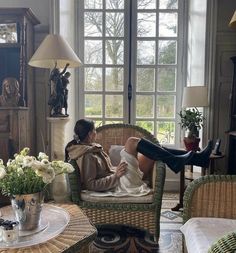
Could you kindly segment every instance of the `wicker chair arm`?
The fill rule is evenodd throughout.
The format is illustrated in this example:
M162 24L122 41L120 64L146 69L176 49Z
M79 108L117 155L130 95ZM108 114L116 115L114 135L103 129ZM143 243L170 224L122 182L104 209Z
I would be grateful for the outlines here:
M236 175L211 175L202 177L190 183L185 191L184 196L184 201L183 222L185 222L192 217L210 217L229 218L236 219Z
M79 204L79 203L81 200L81 180L80 171L76 161L76 160L71 159L73 160L70 160L71 165L73 166L75 170L71 173L68 174L69 181L71 194L71 200L75 203Z
M224 236L215 242L208 251L208 253L221 253L236 252L236 231L234 231Z
M153 199L153 203L159 203L162 198L163 193L164 189L165 180L166 174L166 169L165 164L161 161L156 161L153 170L155 170L153 174L154 178L153 179L153 192L154 190Z

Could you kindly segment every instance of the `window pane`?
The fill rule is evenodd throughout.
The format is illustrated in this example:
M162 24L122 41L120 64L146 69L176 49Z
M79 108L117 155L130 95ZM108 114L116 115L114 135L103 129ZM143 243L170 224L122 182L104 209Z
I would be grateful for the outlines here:
M105 113L106 117L111 118L115 117L122 118L123 118L123 96L121 95L106 95L105 106L106 104Z
M94 95L86 94L85 97L85 116L88 117L101 117L102 115L102 95L97 95L99 94Z
M139 118L153 117L154 115L154 96L148 95L137 95L136 98L136 117Z
M159 8L162 9L177 9L178 7L178 0L159 0Z
M174 144L175 134L175 123L173 122L157 122L157 138L161 145L162 144Z
M85 90L88 91L101 91L102 89L102 68L94 68L90 67L92 68L84 68L85 78Z
M124 123L124 121L122 120L116 120L108 121L110 120L106 121L105 120L105 124L113 124Z
M151 133L153 134L154 132L154 122L150 121L136 121L136 125L137 125L145 129Z
M157 87L158 91L175 91L176 83L176 69L174 68L160 68L158 69L157 80Z
M137 64L154 64L155 62L155 41L138 41L137 44Z
M123 82L124 76L123 78L124 73L123 68L106 68L106 87L106 91L123 91Z
M154 91L155 83L155 73L153 68L137 68L137 79L136 77L137 83L137 91Z
M177 13L160 13L159 16L159 36L162 37L173 37L177 36Z
M156 0L137 0L137 5L138 9L156 9Z
M175 112L175 96L173 95L157 95L157 117L161 118L163 117L174 118Z
M102 62L102 41L100 40L85 40L85 49L84 47L85 53L85 63L90 64L101 64Z
M158 63L161 64L176 64L176 41L159 40L158 53Z
M96 128L102 125L102 121L98 120L93 120L95 124L95 128Z
M106 0L106 9L124 9L124 0Z
M113 13L108 12L110 13L106 13L106 36L113 37L120 37L124 36L124 15L125 14L117 12Z
M17 38L17 24L15 23L10 23L6 24L0 24L0 43L17 43L18 39Z
M85 36L98 37L102 36L102 13L100 12L85 12L84 15L84 34Z
M102 0L85 0L85 9L102 9Z
M137 36L140 37L154 37L156 34L156 14L154 13L138 13L137 28Z
M124 45L123 40L106 40L106 64L115 64L113 65L119 64L123 64L124 60Z

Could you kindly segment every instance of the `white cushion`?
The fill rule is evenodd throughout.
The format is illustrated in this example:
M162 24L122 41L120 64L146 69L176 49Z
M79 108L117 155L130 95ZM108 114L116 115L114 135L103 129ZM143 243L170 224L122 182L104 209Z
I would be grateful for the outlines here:
M97 196L96 197L93 191L91 195L89 191L83 191L81 194L81 198L83 201L95 203L99 202L100 203L147 203L145 204L154 202L153 201L153 192L149 193L148 195L137 197L128 196L114 197L111 195L109 195L109 192L105 192L103 193L97 192Z
M111 160L112 165L114 166L118 166L118 163L119 165L121 159L120 152L124 147L125 146L119 145L111 145L110 149L109 150L109 156Z
M219 218L205 218L192 218L187 221L180 229L183 234L184 234L186 246L189 253L206 253L213 243L223 236L231 232L236 230L236 220L231 219Z

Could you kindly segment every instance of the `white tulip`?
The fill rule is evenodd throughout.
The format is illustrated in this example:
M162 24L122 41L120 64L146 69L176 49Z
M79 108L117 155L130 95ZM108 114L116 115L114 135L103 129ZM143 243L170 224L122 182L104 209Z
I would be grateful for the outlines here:
M23 169L20 167L18 167L17 170L18 175L23 175L24 173Z
M23 167L32 167L32 166L35 161L34 157L30 156L25 156L23 159Z
M49 163L48 159L45 159L45 158L41 160L41 163L46 166L50 166L50 161Z
M66 169L67 174L68 173L71 173L75 170L73 166L69 163L65 163L65 165L64 165Z
M44 159L48 160L49 158L45 153L41 152L39 152L38 158L40 161Z
M0 169L0 179L3 179L4 178L6 174L6 169L5 171L4 167L1 166Z
M53 168L51 167L50 166L42 176L43 178L43 182L49 184L47 183L51 183L54 179L55 177L55 173Z

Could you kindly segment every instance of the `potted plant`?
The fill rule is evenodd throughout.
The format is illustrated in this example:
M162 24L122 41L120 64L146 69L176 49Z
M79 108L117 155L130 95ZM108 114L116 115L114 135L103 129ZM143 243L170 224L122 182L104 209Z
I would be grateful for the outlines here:
M179 124L180 124L182 129L184 129L189 132L188 133L187 137L184 137L184 143L186 147L187 150L192 150L196 151L199 150L199 144L200 140L199 135L199 131L203 125L204 118L202 112L201 112L195 107L196 108L188 109L182 109L179 114L181 121Z
M31 230L36 228L39 224L42 205L44 197L44 192L48 184L52 183L56 176L65 173L72 173L74 169L71 164L60 161L49 161L49 157L44 153L40 152L38 157L30 156L29 153L29 148L25 148L19 152L21 153L14 155L14 159L9 159L6 165L2 164L4 160L0 159L0 189L2 194L11 198L11 202L16 219L19 223L19 230Z

